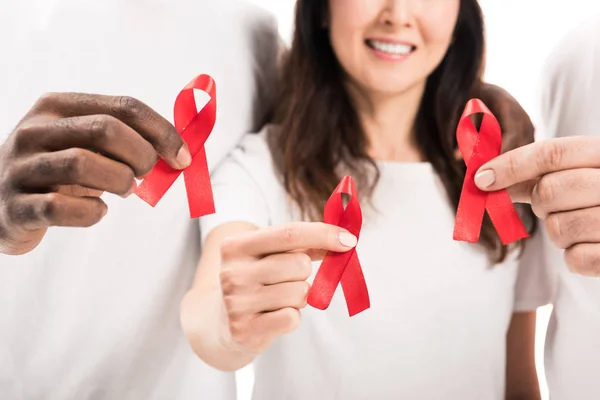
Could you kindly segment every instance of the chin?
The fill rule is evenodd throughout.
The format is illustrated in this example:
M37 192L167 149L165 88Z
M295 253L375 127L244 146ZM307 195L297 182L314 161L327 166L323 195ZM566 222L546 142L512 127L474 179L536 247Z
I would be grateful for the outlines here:
M381 79L377 79L377 82L371 82L365 86L369 92L385 95L392 96L400 95L405 93L410 90L415 88L419 84L416 82L408 82L404 81L399 82L392 79L386 80Z

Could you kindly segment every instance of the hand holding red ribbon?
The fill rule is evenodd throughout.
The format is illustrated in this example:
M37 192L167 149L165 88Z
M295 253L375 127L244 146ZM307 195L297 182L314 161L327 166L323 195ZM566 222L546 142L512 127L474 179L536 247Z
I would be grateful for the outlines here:
M308 304L323 311L328 308L339 283L341 283L350 316L354 316L370 307L370 300L365 280L355 248L349 251L341 253L328 251L315 277L307 299ZM358 200L354 180L347 175L341 181L325 205L324 214L324 222L329 224L336 225L347 230L358 238L362 224L362 214ZM349 203L344 210L342 194L350 195Z
M196 218L215 212L214 202L204 145L212 131L216 118L216 93L214 79L207 75L200 75L187 84L176 98L174 109L174 116L175 128L179 131L190 150L192 157L192 164L182 172L171 167L163 160L159 161L144 181L140 184L135 193L143 200L154 207L183 172L191 217ZM197 111L194 94L194 89L202 90L210 96L210 102L199 112Z
M480 99L471 99L467 104L460 120L457 130L458 145L467 166L466 174L457 212L454 233L454 240L476 243L479 239L484 214L486 210L498 233L502 243L506 245L529 236L506 190L501 190L493 192L484 192L475 185L474 178L479 168L492 159L501 154L502 136L499 124L494 116ZM479 133L475 127L470 117L480 113L484 114Z

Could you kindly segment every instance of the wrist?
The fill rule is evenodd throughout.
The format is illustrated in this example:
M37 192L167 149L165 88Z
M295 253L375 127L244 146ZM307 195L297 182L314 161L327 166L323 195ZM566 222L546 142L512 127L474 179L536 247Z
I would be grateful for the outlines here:
M227 317L225 313L220 290L202 291L198 289L192 289L186 295L181 304L181 321L182 327L193 351L206 363L214 368L228 372L232 372L242 368L251 363L255 356L242 348L232 337L229 330Z

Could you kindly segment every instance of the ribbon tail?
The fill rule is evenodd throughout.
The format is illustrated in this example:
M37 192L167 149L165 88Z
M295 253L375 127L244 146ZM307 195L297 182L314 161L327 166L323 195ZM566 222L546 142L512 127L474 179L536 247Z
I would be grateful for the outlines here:
M215 208L212 189L205 151L203 147L198 152L190 166L183 172L186 188L190 213L191 218L199 218L206 215L215 213Z
M457 211L453 235L453 239L457 241L462 241L470 243L477 243L479 239L482 224L485 211L486 199L488 194L480 190L474 183L474 174L468 170L463 186Z
M322 310L328 309L337 287L342 277L349 259L349 254L343 253L328 252L320 266L308 294L307 303L313 307Z
M154 208L160 200L178 178L182 171L170 167L165 161L160 159L150 173L135 190L135 194L141 199Z
M354 250L352 255L341 278L341 284L346 301L350 318L351 317L369 308L370 308L370 299L366 283L356 251Z
M505 189L500 191L489 193L486 204L486 209L491 220L494 225L503 245L507 245L516 241L529 237L529 235L521 220L519 215L510 198Z

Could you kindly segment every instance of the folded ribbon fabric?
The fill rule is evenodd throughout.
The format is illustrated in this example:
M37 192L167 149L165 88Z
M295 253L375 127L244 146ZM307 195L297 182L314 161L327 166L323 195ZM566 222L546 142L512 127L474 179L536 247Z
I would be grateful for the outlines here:
M215 212L214 202L204 145L212 131L216 118L216 92L214 79L207 75L199 75L190 82L179 94L176 99L174 109L174 117L175 127L189 147L193 159L191 165L183 171L172 168L161 158L144 181L140 184L135 193L143 200L153 207L157 204L179 176L183 172L191 218L196 218ZM198 113L194 95L194 89L206 92L210 97L208 104Z
M308 304L316 308L323 310L327 309L330 304L337 287L340 282L345 297L349 315L353 316L369 308L370 302L368 291L357 253L355 248L347 252L340 253L336 252L328 252L325 257L316 275L308 296ZM341 181L325 205L324 214L324 222L344 228L354 235L358 239L362 224L362 216L354 181L351 177L346 176ZM349 202L344 210L342 194L346 194L350 196Z
M486 210L497 231L502 243L506 245L529 236L506 190L487 192L482 191L475 185L474 178L479 168L492 159L500 155L502 140L501 130L498 122L494 116L480 99L471 99L467 104L460 120L457 130L458 145L467 167L465 178L457 212L453 236L455 240L476 243L479 239L484 214ZM475 114L484 114L479 133L474 125L470 117Z

